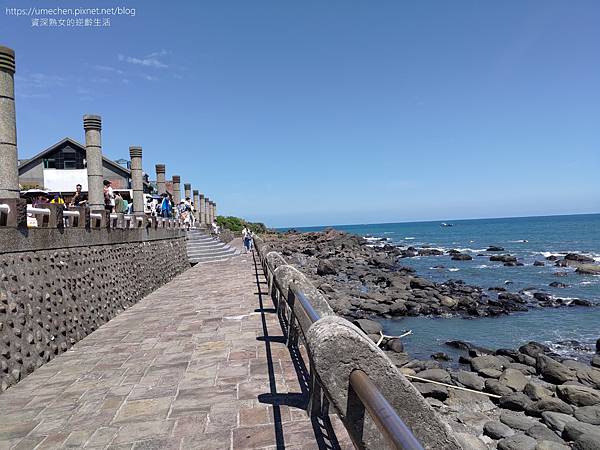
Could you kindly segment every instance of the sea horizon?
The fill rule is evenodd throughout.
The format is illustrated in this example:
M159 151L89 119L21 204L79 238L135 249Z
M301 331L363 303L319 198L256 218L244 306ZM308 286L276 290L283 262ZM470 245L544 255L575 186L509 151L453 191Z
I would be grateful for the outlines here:
M538 215L514 216L488 217L468 218L442 219L407 221L381 222L372 222L341 224L326 224L318 225L296 226L274 227L273 230L280 231L285 231L293 229L298 230L321 228L340 228L349 227L372 226L379 226L399 224L419 224L440 223L463 222L467 221L488 220L524 219L539 218L567 217L580 216L593 216L600 215L600 212L595 212L593 213L552 214Z

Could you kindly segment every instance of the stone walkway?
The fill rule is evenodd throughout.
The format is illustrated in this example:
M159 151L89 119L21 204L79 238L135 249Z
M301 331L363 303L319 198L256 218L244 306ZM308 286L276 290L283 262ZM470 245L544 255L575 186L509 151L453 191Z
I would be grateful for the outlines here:
M270 299L264 293L266 284L260 268L250 253L223 262L191 268L79 342L70 350L38 369L14 387L0 395L0 449L100 448L123 449L237 449L252 448L285 449L318 449L353 448L338 418L310 420L302 408L306 401L298 374L302 374L301 365L293 361L281 335L281 330Z

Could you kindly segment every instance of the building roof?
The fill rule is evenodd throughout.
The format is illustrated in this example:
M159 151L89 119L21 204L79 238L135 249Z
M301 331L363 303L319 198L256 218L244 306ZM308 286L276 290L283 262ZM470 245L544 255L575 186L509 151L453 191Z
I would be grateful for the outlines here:
M21 160L19 164L19 175L26 171L32 163L36 162L48 154L58 149L67 143L85 153L85 146L70 137L65 137L65 138L49 147L31 158L26 160ZM131 177L131 171L115 162L103 156L103 162L120 172L126 177Z

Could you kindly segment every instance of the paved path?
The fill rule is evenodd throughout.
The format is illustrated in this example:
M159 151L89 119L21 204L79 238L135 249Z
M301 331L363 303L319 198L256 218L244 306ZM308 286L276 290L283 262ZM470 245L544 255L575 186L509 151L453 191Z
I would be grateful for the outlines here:
M265 291L264 278L251 253L224 262L191 268L78 343L70 350L40 368L17 385L0 395L0 449L99 448L130 449L236 449L251 448L288 449L339 448L336 440L341 439L341 448L352 448L337 418L332 418L334 434L322 419L310 421L301 408L306 400L299 383L298 370L282 340L281 329Z

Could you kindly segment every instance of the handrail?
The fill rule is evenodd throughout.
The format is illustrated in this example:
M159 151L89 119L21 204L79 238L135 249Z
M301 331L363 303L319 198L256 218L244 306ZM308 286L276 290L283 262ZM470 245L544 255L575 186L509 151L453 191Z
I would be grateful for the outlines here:
M44 208L38 208L28 205L27 208L27 212L36 215L50 215L50 209Z
M75 217L75 216L79 217L80 214L79 211L64 210L63 212L63 216L68 217Z
M296 285L291 285L290 288L295 296L297 300L299 300L305 312L311 321L312 324L317 321L321 318L317 311L313 307L309 300L307 299L305 294L301 291L300 291Z
M350 375L349 385L355 392L377 427L382 433L386 440L396 449L409 450L423 450L423 448L412 432L404 423L395 410L365 372L357 368ZM291 310L290 320L295 317L292 305L289 304L279 280L274 276L274 272L266 257L260 254L260 249L256 248L262 263L268 283L273 285L269 289L274 286L278 292L278 302L283 301ZM299 289L298 285L290 283L289 287L294 297L299 302L310 321L311 325L321 318L319 314L314 308L304 292ZM289 334L293 325L290 321L287 325ZM318 374L313 380L320 384ZM327 396L326 391L319 388L319 392L323 391ZM301 330L303 335L305 330Z
M422 446L416 439L410 430L399 417L394 409L364 371L357 369L352 372L350 376L350 385L367 410L377 426L386 436L389 441L397 448L415 450L423 450Z

